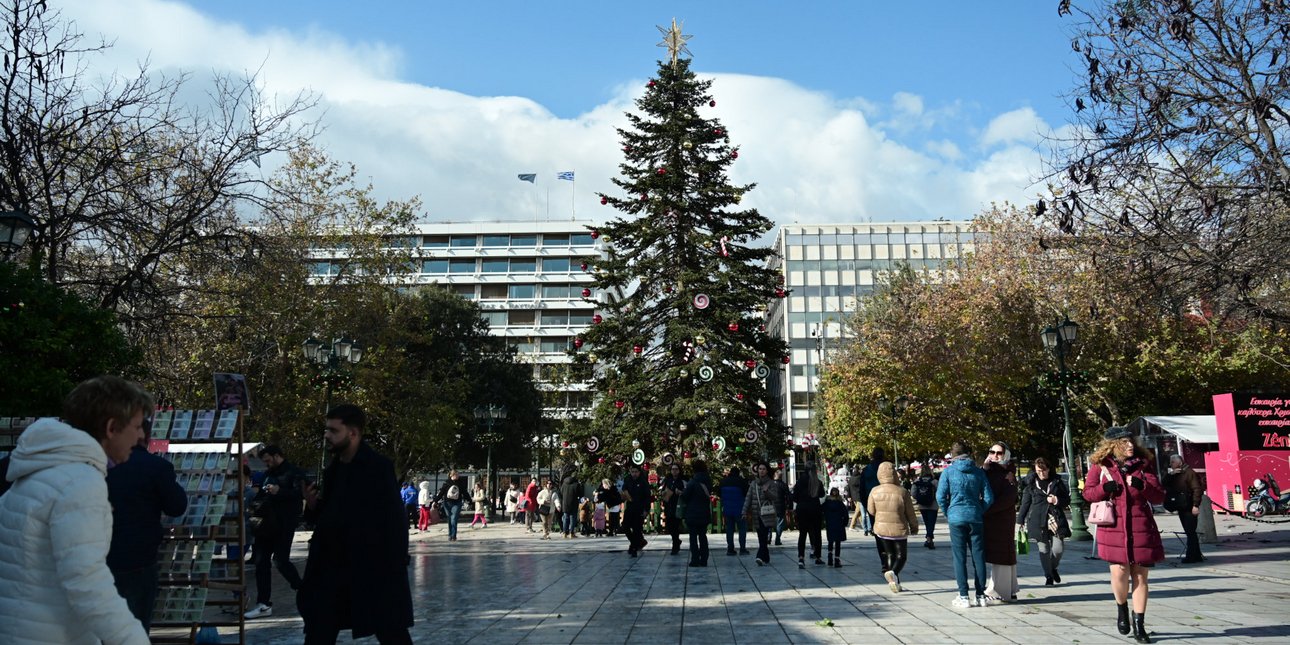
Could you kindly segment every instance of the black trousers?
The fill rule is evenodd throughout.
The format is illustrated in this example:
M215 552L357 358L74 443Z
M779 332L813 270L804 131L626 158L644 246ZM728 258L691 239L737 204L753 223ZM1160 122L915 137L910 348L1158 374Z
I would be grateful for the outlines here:
M920 513L922 517L925 529L925 542L934 542L934 532L938 515L937 509L920 509Z
M266 539L262 536L257 539L257 545L254 553L257 603L271 605L272 591L272 572L274 563L293 591L301 585L301 579L296 567L290 560L291 546L294 538L295 528L294 524L280 519L282 530Z
M706 566L709 558L709 549L707 535L707 524L700 526L693 522L694 526L688 526L688 530L690 546L690 564L696 564L702 566Z
M822 527L822 514L817 510L812 511L799 511L797 515L797 521L799 533L798 546L798 555L800 560L805 558L805 547L808 537L811 544L811 557L816 559L820 558L822 537L821 533Z
M1192 514L1190 508L1186 508L1178 512L1182 527L1186 537L1186 550L1184 558L1188 560L1200 560L1203 556L1199 544L1197 529L1198 523L1198 516Z
M772 534L775 529L773 525L768 525L763 521L762 516L759 515L754 519L756 532L758 540L758 548L756 558L764 562L770 562L769 546L772 538Z
M898 575L905 565L907 557L907 540L902 539L898 540L885 539L874 536L881 562L882 572L891 571Z
M672 539L672 551L677 552L681 548L682 542L680 537L682 521L674 513L665 513L664 518L666 528Z
M623 514L622 525L622 531L629 541L629 549L633 551L638 551L644 547L645 541L643 534L643 528L644 516L642 512L631 510L625 510Z

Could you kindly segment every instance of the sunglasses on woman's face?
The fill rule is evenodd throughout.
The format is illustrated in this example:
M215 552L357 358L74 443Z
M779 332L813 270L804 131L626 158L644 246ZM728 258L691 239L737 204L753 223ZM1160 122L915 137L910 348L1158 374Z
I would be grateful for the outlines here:
M1004 453L1003 451L991 450L987 454L994 455L998 455L1002 456Z

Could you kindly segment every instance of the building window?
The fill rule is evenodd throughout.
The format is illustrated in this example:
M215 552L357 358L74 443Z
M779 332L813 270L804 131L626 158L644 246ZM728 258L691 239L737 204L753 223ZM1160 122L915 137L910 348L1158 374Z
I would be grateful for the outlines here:
M522 325L532 326L536 320L536 311L531 309L526 310L514 310L510 311L508 321L511 326Z
M477 236L471 235L454 235L450 237L449 243L452 248L473 248L476 246Z
M542 269L543 273L568 273L570 270L570 259L566 257L560 257L556 258L542 258Z
M490 274L504 274L508 272L510 263L507 259L484 258L481 262L481 273Z
M510 235L510 246L514 248L536 248L537 244L537 235Z
M542 326L567 326L569 323L569 314L568 310L546 310L542 312Z
M570 235L566 234L543 234L543 247L562 246L566 248L569 244Z
M482 247L489 248L503 248L508 246L510 241L510 235L482 235Z
M540 343L540 351L543 353L562 353L568 350L570 340L566 337L556 337L554 338L544 338Z
M529 284L518 284L514 285L509 285L509 299L530 300L534 298L536 294L536 289L535 285Z
M452 291L457 295L470 300L476 300L476 291L474 285L453 285Z
M449 273L454 274L474 274L476 266L476 259L452 259L449 265Z
M569 324L572 326L586 326L592 324L593 313L589 310L574 310L569 312Z
M797 409L805 409L810 407L809 402L810 394L807 392L792 392L790 397L791 403L791 407Z
M509 268L511 273L534 273L536 270L536 258L520 258L518 259L511 259Z
M486 284L481 286L481 299L486 300L502 300L506 298L507 294L507 286L503 284Z
M506 326L508 319L506 311L485 311L480 313L480 317L484 320L489 323L489 326L494 328L504 326Z
M326 261L321 262L315 262L310 264L310 275L334 275L338 273L339 268Z
M542 285L542 297L546 299L563 299L573 297L572 294L575 288L570 285L558 284L554 285Z
M594 240L589 233L570 234L570 244L573 246L590 246L594 244Z
M446 248L449 246L448 241L448 236L444 235L427 235L422 237L421 248Z
M421 273L430 274L445 274L448 272L449 262L445 259L432 259L422 261Z

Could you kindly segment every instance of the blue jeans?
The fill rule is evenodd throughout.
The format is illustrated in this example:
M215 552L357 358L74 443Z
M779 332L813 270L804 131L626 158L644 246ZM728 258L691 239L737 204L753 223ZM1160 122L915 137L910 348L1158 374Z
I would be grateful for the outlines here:
M747 522L743 515L724 515L728 550L734 550L734 532L737 525L739 534L739 550L746 550L747 526Z
M153 564L131 571L113 571L114 583L118 592L126 601L132 615L141 622L145 632L150 631L150 624L158 593L159 581L159 564Z
M445 501L443 505L445 513L447 516L449 538L455 538L457 535L459 516L462 508L462 502L458 501L455 502Z
M577 514L572 512L567 512L563 514L562 521L562 532L566 534L575 534L577 527Z
M986 572L984 558L984 523L958 523L952 522L948 525L954 562L957 587L960 596L968 596L967 572L966 568L968 556L972 559L974 570L974 579L976 595L984 595L986 584Z
M775 543L778 544L781 542L781 537L786 525L786 514L779 514L774 528L775 532Z

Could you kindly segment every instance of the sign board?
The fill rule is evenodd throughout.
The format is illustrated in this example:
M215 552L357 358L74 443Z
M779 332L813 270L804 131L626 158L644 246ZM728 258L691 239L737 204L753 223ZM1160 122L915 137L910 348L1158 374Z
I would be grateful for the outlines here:
M1231 396L1235 421L1238 449L1252 451L1290 451L1290 396L1279 394L1265 394L1235 393Z

